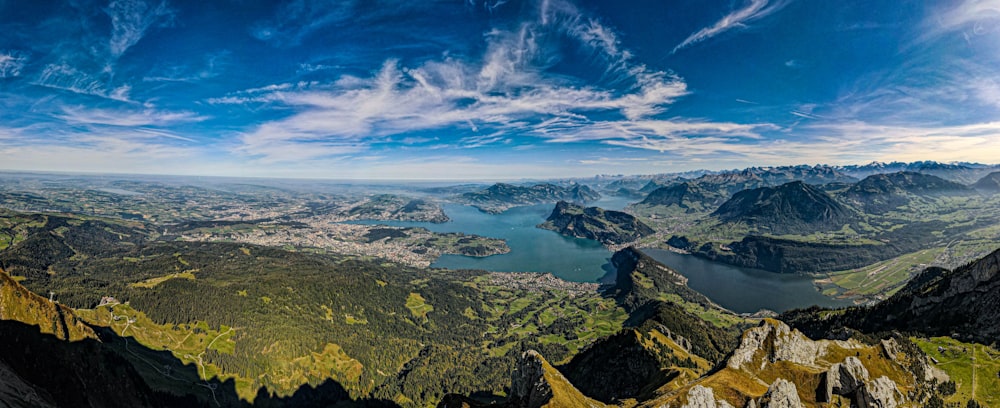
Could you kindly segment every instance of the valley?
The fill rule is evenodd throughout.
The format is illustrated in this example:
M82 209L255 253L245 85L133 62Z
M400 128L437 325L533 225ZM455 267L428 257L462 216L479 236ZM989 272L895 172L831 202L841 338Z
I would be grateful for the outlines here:
M5 208L0 216L1 319L40 325L43 335L83 341L127 367L142 384L137 399L166 395L162 406L296 406L324 401L376 406L535 406L539 400L629 407L713 401L739 407L788 397L805 406L875 399L888 406L911 406L903 401L991 402L988 390L1000 388L999 378L984 378L985 369L954 355L936 356L936 347L972 349L984 359L997 353L986 341L996 327L993 313L976 305L994 305L995 250L999 241L997 198L943 179L893 173L851 183L834 170L808 167L665 178L642 199L609 191L628 188L628 179L606 180L585 189L584 179L516 187L346 186L313 182L307 187L279 187L260 181L236 187L229 181L179 180L131 181L55 176L9 176L0 188ZM58 406L50 386L19 359L0 361L42 399ZM819 391L835 370L850 370L857 391ZM889 317L907 313L935 316L905 326ZM587 192L586 205L560 201L564 191ZM939 291L945 300L923 301L926 291ZM836 180L831 184L806 184L810 177ZM940 388L939 382L955 380L956 392ZM885 337L886 330L903 330L908 337ZM972 320L954 318L952 311L979 316ZM78 353L55 343L56 353ZM935 337L957 333L954 343ZM979 259L980 266L955 268ZM878 198L863 200L858 190Z
M136 0L0 1L0 273L0 408L1000 408L1000 0L939 0L896 2L757 0L723 1L480 0L424 1L236 0Z

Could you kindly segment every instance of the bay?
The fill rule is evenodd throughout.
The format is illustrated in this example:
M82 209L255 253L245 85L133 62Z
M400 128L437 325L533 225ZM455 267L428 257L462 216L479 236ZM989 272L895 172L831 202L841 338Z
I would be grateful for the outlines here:
M552 212L553 204L544 204L516 207L499 214L488 214L470 206L446 203L443 208L452 221L444 223L389 221L356 221L351 223L386 225L404 227L421 227L436 232L458 232L503 239L507 242L512 252L485 257L474 257L447 254L440 257L430 266L451 269L479 269L498 272L527 272L550 273L565 280L583 282L595 282L603 278L613 278L614 267L609 264L612 253L596 241L563 236L555 232L536 228ZM739 313L750 313L765 309L781 312L794 308L802 308L814 305L833 307L850 305L849 301L827 297L815 289L810 276L781 274L750 268L745 268L714 262L693 256L656 249L641 249L644 253L677 271L689 279L688 285L720 305ZM630 200L618 197L608 197L591 204L607 209L621 210Z
M646 254L688 278L688 286L705 295L718 304L737 313L751 313L763 309L781 312L795 308L803 308L815 305L830 307L848 306L853 304L849 301L825 296L814 287L813 278L808 276L776 273L757 269L740 267L714 262L691 255L687 255L659 249L642 249Z

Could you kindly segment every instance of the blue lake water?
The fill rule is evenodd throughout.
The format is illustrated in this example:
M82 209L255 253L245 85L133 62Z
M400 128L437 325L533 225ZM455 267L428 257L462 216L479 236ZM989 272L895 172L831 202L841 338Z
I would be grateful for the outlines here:
M688 286L705 295L720 305L738 313L758 311L763 308L779 312L791 309L818 305L827 307L848 306L851 302L825 296L815 288L812 278L802 275L780 274L757 269L740 267L714 262L693 256L657 249L643 249L644 253L677 271L688 278Z
M422 227L435 232L459 232L503 239L507 242L512 252L488 257L473 257L458 255L443 255L431 266L452 269L478 269L507 272L549 272L565 280L595 282L609 271L611 252L595 241L562 236L556 232L535 228L546 219L553 209L551 204L517 207L496 215L484 213L470 206L445 204L443 208L452 221L438 224L425 222L367 221L363 223L408 227Z
M507 240L511 253L484 257L473 257L458 255L443 255L431 266L452 269L478 269L502 272L547 272L569 281L596 282L614 269L610 264L611 252L595 241L563 236L555 232L536 228L552 211L553 203L513 208L501 214L486 214L471 206L447 204L443 208L452 221L444 223L385 221L363 221L355 223L387 225L405 227L422 227L435 232L459 232ZM763 308L780 312L793 308L816 305L827 306L843 306L849 303L825 296L814 288L811 277L781 274L717 263L693 256L652 249L643 249L647 254L687 277L691 288L704 294L717 303L736 312L755 312ZM629 203L629 199L609 197L589 205L619 210Z

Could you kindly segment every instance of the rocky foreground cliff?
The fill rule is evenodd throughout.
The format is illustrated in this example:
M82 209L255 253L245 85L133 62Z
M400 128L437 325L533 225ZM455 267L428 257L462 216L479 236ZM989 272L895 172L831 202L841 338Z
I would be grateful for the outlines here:
M765 319L759 325L744 332L736 349L731 352L726 360L708 374L697 378L674 376L679 380L663 383L649 392L648 397L640 400L630 399L602 402L588 397L589 389L576 387L537 353L530 350L524 354L518 367L512 374L511 394L507 401L497 404L481 404L460 396L448 396L440 407L668 407L691 408L769 408L836 407L883 408L923 406L927 385L949 380L947 375L930 365L926 357L908 346L905 339L889 338L871 345L857 341L813 340L777 320ZM623 353L620 358L627 360L632 356Z

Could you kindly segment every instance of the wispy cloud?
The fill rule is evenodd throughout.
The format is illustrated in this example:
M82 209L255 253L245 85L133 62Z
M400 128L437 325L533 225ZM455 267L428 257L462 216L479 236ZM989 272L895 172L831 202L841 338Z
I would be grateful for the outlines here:
M332 2L319 0L294 0L285 4L277 9L272 19L258 23L251 31L251 35L258 39L276 46L293 45L299 44L303 39L317 30L330 25L348 21L353 14L357 2L352 0L336 1Z
M166 0L149 2L144 0L112 0L105 11L111 20L112 30L109 42L109 49L112 57L117 58L142 39L148 29L152 26L158 24L171 24L175 12L168 7Z
M731 12L712 25L701 29L690 35L673 49L670 53L675 53L680 50L692 45L706 40L733 29L745 27L746 23L766 17L780 10L790 2L783 0L747 0L743 7Z
M0 78L16 77L21 75L22 70L27 62L27 56L18 51L8 51L0 53Z
M176 174L190 171L194 174L210 170L211 160L206 160L206 148L193 144L191 140L166 131L153 129L102 127L67 127L54 124L37 123L29 126L18 128L0 126L0 155L5 158L1 168L11 170L35 170L109 172ZM185 143L177 143L178 139Z
M109 73L103 73L100 78L93 76L66 63L47 65L33 84L40 86L67 91L79 94L95 96L125 102L131 102L130 98L131 86L127 84L109 87Z
M207 118L191 112L169 112L146 108L141 110L129 109L102 109L78 107L62 107L62 113L55 115L58 119L74 125L105 125L123 127L156 126L165 126L183 123L199 122Z
M225 51L210 54L204 57L204 61L202 65L193 64L191 65L179 65L160 70L143 78L143 82L197 82L218 77L228 62L231 52Z
M812 144L823 149L837 148L835 151L874 160L923 160L932 159L942 161L977 161L990 163L995 162L1000 152L1000 122L985 122L954 126L890 126L858 121L853 122L818 124L810 126L804 129L819 136Z
M524 22L512 30L495 29L485 34L486 48L480 60L447 57L404 68L398 61L390 59L370 77L343 76L332 83L279 84L244 91L208 101L217 104L270 103L295 108L296 114L262 125L242 136L239 152L272 160L282 160L293 156L275 152L296 152L304 146L306 156L313 158L356 151L371 143L393 135L416 131L454 129L470 134L462 142L467 148L507 142L511 136L536 136L565 127L578 127L590 122L592 115L613 114L629 121L642 120L664 112L669 104L688 93L686 85L680 77L631 62L631 53L621 47L615 33L595 19L587 18L571 4L555 0L550 0L540 9L537 19ZM592 54L617 87L603 88L547 71L560 56L557 38L565 38Z
M977 36L992 35L1000 34L1000 0L963 0L955 2L947 2L947 8L940 10L935 10L926 23L924 35L919 38L924 40L942 33L951 32L961 32L965 34L968 41Z

